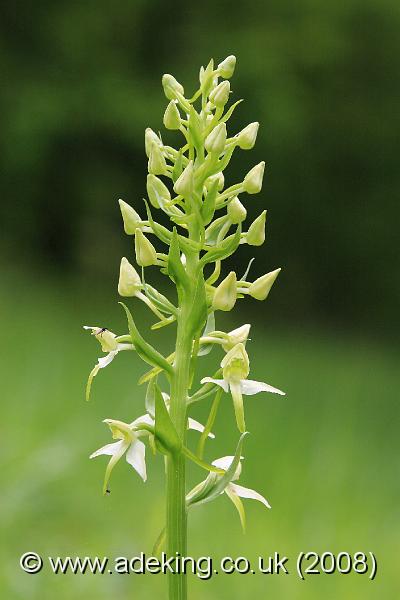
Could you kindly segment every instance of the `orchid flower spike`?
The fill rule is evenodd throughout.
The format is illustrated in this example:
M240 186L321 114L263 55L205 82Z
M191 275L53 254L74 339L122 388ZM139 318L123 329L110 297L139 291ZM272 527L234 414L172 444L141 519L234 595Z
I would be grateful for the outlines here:
M117 336L106 328L95 327L91 326L84 326L84 330L91 330L93 335L94 335L101 345L102 351L107 353L107 355L98 359L98 362L92 370L89 375L86 388L86 400L89 400L92 382L94 377L96 376L100 369L104 368L110 364L118 353L119 352L125 350L133 350L134 348L133 344L129 343L123 343L119 342Z
M112 433L112 437L118 441L104 446L99 449L90 455L90 459L94 458L101 455L109 455L111 458L107 466L103 486L103 494L109 493L108 485L112 470L125 453L126 460L136 471L145 483L147 476L145 458L145 444L138 438L144 436L148 436L149 432L145 429L138 428L135 423L127 424L121 421L110 419L106 419L102 421L108 425Z
M223 379L215 379L210 377L206 377L201 380L201 383L213 383L221 388L226 392L231 391L237 424L239 431L244 432L245 426L243 400L242 395L253 395L259 392L264 391L281 395L285 395L284 392L266 383L247 379L249 372L249 359L243 343L237 343L225 356L221 362L221 366L223 370Z

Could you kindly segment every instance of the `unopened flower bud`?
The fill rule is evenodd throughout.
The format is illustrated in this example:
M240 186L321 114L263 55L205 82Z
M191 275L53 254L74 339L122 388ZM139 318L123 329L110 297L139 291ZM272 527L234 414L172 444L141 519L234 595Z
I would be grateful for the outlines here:
M248 245L259 246L263 244L265 240L265 229L266 213L265 209L253 222L250 226L248 231L246 235L246 241Z
M258 300L265 300L270 292L272 286L278 275L281 270L280 268L277 269L262 276L256 280L249 286L248 291L249 295Z
M217 181L217 190L220 191L223 189L225 181L223 172L220 172L215 175L211 176L206 180L205 184L207 188L210 188L212 184L216 181Z
M136 260L139 266L145 267L156 264L157 260L156 250L149 240L146 238L140 229L137 229L135 233L135 248Z
M230 311L234 306L236 302L237 296L237 280L235 272L231 271L228 275L218 286L215 291L212 303L212 305L215 310Z
M122 257L120 265L120 270L118 286L118 292L120 296L127 297L131 297L135 296L142 286L141 280L139 275L136 270L129 262L125 257Z
M227 137L226 123L222 122L217 125L211 132L207 137L205 141L205 147L207 152L219 155L224 151Z
M223 81L211 92L209 96L210 102L214 105L218 107L223 107L227 102L229 97L230 91L230 85L229 81Z
M227 352L234 346L239 343L245 344L248 338L249 333L251 325L250 324L246 324L242 326L231 331L226 334L226 341L222 345L225 351Z
M164 114L163 121L165 127L170 130L178 130L181 125L181 118L175 101L171 100L166 109Z
M151 128L146 128L145 133L145 151L148 158L149 158L151 149L153 144L154 143L155 143L159 146L161 146L161 141L159 137L157 135Z
M167 187L161 179L152 174L148 174L147 179L146 187L149 199L151 204L156 208L160 208L160 203L162 206L165 202L169 202L171 199L170 193Z
M174 185L174 190L176 193L185 197L189 197L193 193L194 181L194 176L193 161L189 161L188 165L186 167L177 180Z
M243 188L247 193L252 194L258 193L261 191L262 185L265 166L265 162L262 161L250 170L245 177L243 184Z
M121 199L118 200L123 220L125 233L129 235L133 235L136 229L140 227L142 221L138 213L128 204Z
M248 125L241 131L239 133L236 138L237 139L237 143L240 148L244 150L248 150L253 148L255 144L259 127L259 122L253 122Z
M247 213L246 209L237 197L234 197L229 203L227 209L227 213L230 219L233 224L238 224L242 222L246 219Z
M234 72L236 64L236 58L234 55L230 55L226 58L220 63L219 64L217 68L221 76L227 79L231 78Z
M170 100L174 100L176 97L175 91L182 95L184 95L184 88L172 75L168 74L164 74L162 77L162 83L165 95Z
M163 175L167 174L167 168L165 158L163 154L159 145L154 142L151 147L150 154L148 162L148 169L149 173L156 175Z

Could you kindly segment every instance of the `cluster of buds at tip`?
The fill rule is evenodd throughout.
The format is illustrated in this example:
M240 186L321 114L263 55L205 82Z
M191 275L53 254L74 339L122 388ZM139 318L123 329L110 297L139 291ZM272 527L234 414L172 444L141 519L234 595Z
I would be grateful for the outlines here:
M107 455L111 457L106 472L104 488L107 492L110 473L123 455L144 481L147 477L145 458L146 443L155 452L170 454L182 453L209 471L209 477L187 495L188 507L207 501L225 492L238 509L243 524L243 517L240 498L253 498L269 506L266 500L256 492L235 483L240 474L242 445L246 429L243 396L266 392L283 395L282 391L266 383L248 379L250 372L248 345L250 325L246 324L225 333L215 326L215 314L233 310L238 300L249 296L257 300L266 300L281 269L276 269L251 281L247 281L248 269L241 279L234 271L223 270L223 261L234 254L241 244L260 247L265 241L266 210L261 210L253 222L246 226L248 195L258 194L262 190L265 162L258 162L240 181L226 184L225 172L235 151L253 149L260 125L255 120L238 131L229 132L228 122L239 102L230 105L231 80L236 66L236 57L231 55L215 66L213 60L200 69L200 87L188 98L183 85L171 74L162 75L162 86L167 100L162 121L166 129L180 131L183 137L181 148L170 147L152 128L145 129L145 151L148 161L144 218L128 203L119 199L124 231L131 239L130 255L121 259L117 293L128 302L142 301L158 319L151 329L169 326L178 321L178 339L170 354L165 356L152 345L139 330L129 307L122 303L128 322L128 331L118 336L104 327L87 327L99 342L103 353L90 374L87 389L88 398L93 378L123 350L130 350L151 367L139 380L148 385L145 402L146 413L129 423L111 419L105 421L116 441L101 448L90 456ZM191 389L186 398L180 401L185 411L194 403L214 393L217 400L224 392L231 396L236 423L241 435L236 454L208 464L185 446L185 430L175 430L177 409L169 411L176 399L160 389L163 383L171 387L183 371L191 371L186 382L174 389ZM196 359L216 348L223 354L213 376L203 378L198 389L194 389ZM178 306L148 282L153 267L158 267L168 283L176 286ZM189 417L187 427L202 432L200 447L210 437L211 415L206 428ZM184 342L188 370L175 369ZM168 218L157 218L161 212Z

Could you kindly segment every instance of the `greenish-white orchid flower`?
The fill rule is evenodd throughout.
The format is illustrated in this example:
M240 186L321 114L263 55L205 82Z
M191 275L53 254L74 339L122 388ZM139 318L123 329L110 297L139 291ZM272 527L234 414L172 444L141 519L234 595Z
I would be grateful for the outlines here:
M99 358L97 363L90 373L88 379L86 389L86 400L89 400L92 382L94 377L96 376L100 369L104 368L110 364L118 353L124 350L133 350L134 348L133 344L129 343L125 343L119 340L126 338L124 336L118 337L106 328L102 328L95 326L84 326L84 330L91 330L92 333L100 343L103 352L107 353L106 356Z
M147 480L147 475L145 459L145 444L138 438L149 435L149 431L143 427L144 422L139 419L130 424L120 421L106 418L103 422L109 426L112 433L112 437L118 441L104 446L99 449L90 455L91 459L101 455L109 455L111 458L107 466L104 479L103 490L104 494L109 493L108 484L113 468L125 453L126 460L137 472L144 482Z
M281 395L285 395L284 392L266 383L247 379L250 370L249 365L249 359L244 344L239 342L229 350L221 362L221 366L223 370L223 379L215 379L210 377L206 377L201 380L201 383L213 383L221 388L226 392L230 391L232 395L236 419L238 427L241 432L245 432L245 426L243 402L242 395L253 395L263 391Z
M105 445L90 455L91 459L101 455L110 455L111 458L106 469L103 487L103 493L109 493L108 484L112 471L116 464L122 457L125 454L127 462L135 469L144 482L147 480L147 476L145 458L145 445L139 438L147 438L153 435L155 424L154 417L148 413L139 417L129 424L123 422L118 420L106 419L103 422L109 426L114 439L118 440L117 442ZM205 429L203 425L194 419L188 418L187 428L198 431L202 433ZM163 398L168 409L169 407L169 396L163 392ZM207 437L215 438L214 434L209 432Z
M259 493L252 489L240 485L234 482L238 480L241 474L241 460L244 458L241 456L235 472L232 478L221 491L220 494L225 493L233 503L238 512L241 522L243 530L245 530L245 512L241 498L253 499L259 501L267 508L271 508L269 502ZM219 475L214 473L210 473L206 480L197 485L186 496L187 505L189 506L208 501L207 496L203 496L199 503L198 499L205 490L212 494L213 488L223 475ZM212 462L212 465L217 467L227 472L235 458L234 456L224 456Z

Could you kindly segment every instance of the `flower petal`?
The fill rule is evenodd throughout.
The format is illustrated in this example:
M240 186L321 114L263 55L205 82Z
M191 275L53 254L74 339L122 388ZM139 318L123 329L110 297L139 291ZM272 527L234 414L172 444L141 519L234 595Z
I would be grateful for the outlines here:
M108 444L102 447L96 451L92 453L89 457L91 459L101 455L109 455L113 456L117 453L118 453L121 448L121 446L124 443L121 439L120 441Z
M188 417L188 429L190 429L198 431L202 433L204 431L205 427L200 423L192 418ZM209 432L208 437L214 440L215 436L212 432Z
M139 440L135 440L130 446L126 455L126 459L128 463L132 466L143 480L145 482L147 478L146 466L145 459L145 444Z
M238 496L243 498L247 498L257 500L264 504L268 508L272 508L268 502L262 495L255 491L237 484L231 483L230 486L232 492Z
M266 383L245 379L247 380L241 380L241 385L242 393L246 395L253 395L263 391L277 394L282 395L286 393Z
M112 362L119 350L118 349L110 351L105 357L100 357L98 360L98 367L100 368L104 368L110 364Z
M223 379L216 379L209 377L204 377L201 381L202 384L207 383L213 383L218 386L222 388L225 392L228 392L229 386L228 382Z
M243 504L238 495L234 492L232 488L233 484L231 482L224 490L227 495L234 505L238 512L240 519L243 532L244 534L246 527L246 521L245 512Z

